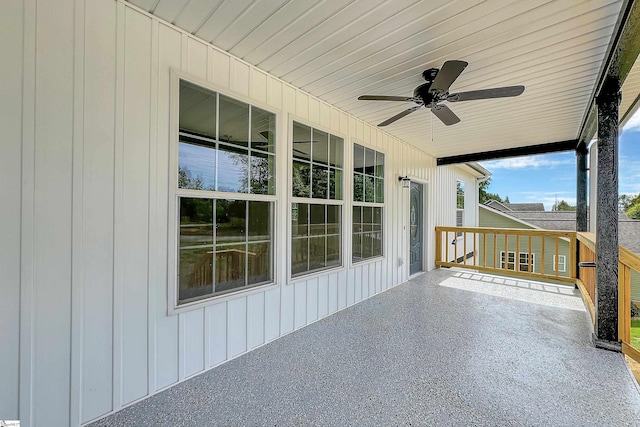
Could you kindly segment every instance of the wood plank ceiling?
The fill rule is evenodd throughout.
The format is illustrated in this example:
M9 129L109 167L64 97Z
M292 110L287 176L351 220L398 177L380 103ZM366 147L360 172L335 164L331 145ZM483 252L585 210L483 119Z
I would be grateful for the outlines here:
M457 59L467 61L469 65L452 87L452 92L521 84L527 86L524 94L516 98L455 103L448 105L463 121L447 128L424 108L384 128L396 136L439 157L576 139L621 9L623 0L233 0L129 0L135 5L299 88L372 124L376 124L413 105L396 102L358 101L357 96L364 94L411 96L414 88L422 83L421 72L428 68L441 66L446 60Z

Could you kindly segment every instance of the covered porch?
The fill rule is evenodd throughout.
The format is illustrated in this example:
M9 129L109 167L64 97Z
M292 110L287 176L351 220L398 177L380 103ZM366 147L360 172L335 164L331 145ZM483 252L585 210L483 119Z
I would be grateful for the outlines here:
M284 337L92 424L96 426L141 425L445 425L630 425L640 419L640 391L620 354L592 347L590 320L578 290L564 285L554 285L523 278L508 278L480 273L440 269L423 274Z

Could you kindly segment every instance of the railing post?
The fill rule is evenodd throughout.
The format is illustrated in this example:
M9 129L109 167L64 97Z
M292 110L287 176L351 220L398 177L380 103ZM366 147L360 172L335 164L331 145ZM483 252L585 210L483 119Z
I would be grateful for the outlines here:
M436 266L438 266L438 263L442 261L442 230L436 228L436 256L435 258Z
M584 232L588 231L587 214L587 158L588 150L584 145L580 145L576 150L576 170L577 174L576 209L576 231L580 232Z
M621 347L618 338L618 264L619 260L618 237L618 111L620 96L620 83L616 78L608 77L605 81L596 101L598 109L598 140L597 144L598 154L597 184L596 267L596 299L595 303L596 323L594 330L594 344L598 347L620 351Z

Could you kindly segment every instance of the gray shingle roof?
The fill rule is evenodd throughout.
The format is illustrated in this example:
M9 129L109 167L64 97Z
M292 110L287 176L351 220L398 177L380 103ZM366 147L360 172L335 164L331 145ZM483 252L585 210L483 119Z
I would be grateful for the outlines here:
M501 211L502 213L513 217L543 229L552 230L564 230L575 231L576 227L576 211ZM636 253L640 254L640 220L629 219L625 213L619 212L619 244Z
M504 205L513 211L545 211L544 204L542 203L504 203Z

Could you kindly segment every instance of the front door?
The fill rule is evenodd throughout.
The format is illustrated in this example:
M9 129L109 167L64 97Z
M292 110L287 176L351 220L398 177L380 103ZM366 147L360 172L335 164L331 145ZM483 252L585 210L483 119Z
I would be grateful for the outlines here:
M423 257L423 185L415 182L411 182L410 199L410 274L414 274L422 271L423 269L422 263Z

